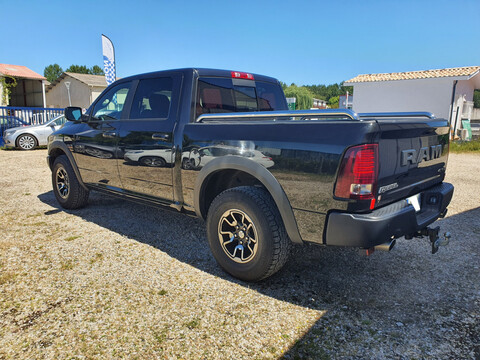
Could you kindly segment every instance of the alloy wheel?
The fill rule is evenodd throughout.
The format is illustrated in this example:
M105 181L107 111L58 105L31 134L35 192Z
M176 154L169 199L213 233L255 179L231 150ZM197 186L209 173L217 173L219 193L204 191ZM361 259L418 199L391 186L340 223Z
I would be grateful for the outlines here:
M56 185L58 194L64 199L68 198L70 186L69 185L69 180L68 175L66 171L63 167L59 167L56 173Z
M223 250L227 256L238 263L247 263L253 259L257 251L258 245L258 235L255 225L249 216L243 211L236 209L226 211L221 217L218 226L218 236Z

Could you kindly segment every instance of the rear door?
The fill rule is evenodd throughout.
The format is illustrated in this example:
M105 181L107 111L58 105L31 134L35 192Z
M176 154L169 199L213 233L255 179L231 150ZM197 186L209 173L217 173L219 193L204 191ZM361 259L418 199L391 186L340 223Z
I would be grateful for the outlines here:
M443 119L431 119L427 117L414 117L412 118L376 118L380 128L379 151L379 173L377 191L377 206L412 196L433 185L442 182L445 176L449 146L449 126L447 121Z
M173 202L173 188L172 175L174 163L173 136L179 102L182 75L177 72L160 77L147 77L139 80L133 99L130 113L120 129L119 148L124 155L119 161L118 166L123 189L137 193L153 196L168 203Z

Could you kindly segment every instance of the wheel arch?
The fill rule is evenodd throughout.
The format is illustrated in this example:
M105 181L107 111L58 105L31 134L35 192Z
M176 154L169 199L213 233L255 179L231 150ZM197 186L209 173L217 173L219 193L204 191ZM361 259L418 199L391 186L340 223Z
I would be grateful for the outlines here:
M74 158L71 152L68 148L66 144L62 141L57 140L49 144L48 149L47 161L49 166L52 171L53 165L57 157L62 155L66 155L71 165L80 184L85 190L89 190L83 182L78 168Z
M297 243L303 243L295 218L291 205L283 189L274 176L263 166L251 160L242 157L234 156L225 156L208 162L202 169L196 180L194 194L194 205L197 216L206 219L209 207L214 198L221 192L233 187L258 184L263 186L269 193L276 205L279 211L287 233L292 242ZM226 177L230 180L233 174L237 176L242 176L243 182L237 185L230 181L223 181L221 179Z
M33 133L27 132L23 132L16 136L15 141L15 146L18 147L19 147L18 142L19 138L25 135L29 135L29 136L33 137L36 143L36 146L39 146L39 141L37 137Z

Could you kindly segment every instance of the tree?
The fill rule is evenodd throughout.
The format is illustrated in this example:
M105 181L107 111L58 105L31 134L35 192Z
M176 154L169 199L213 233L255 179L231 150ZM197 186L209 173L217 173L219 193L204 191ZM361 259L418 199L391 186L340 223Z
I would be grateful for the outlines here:
M286 97L296 97L296 110L309 109L313 106L313 94L305 87L299 87L292 83L292 84L284 90Z
M44 75L50 83L52 83L63 73L63 69L57 64L55 63L45 67L44 71Z
M71 65L70 67L65 70L65 72L79 73L82 74L91 74L90 69L88 68L84 65Z
M97 65L95 65L90 68L90 73L94 75L105 75L103 70L102 69L102 68Z
M474 94L473 98L474 102L474 107L476 108L480 108L480 90L476 89L475 91L474 89Z
M334 96L330 98L328 102L330 108L331 108L335 109L339 107L339 96Z
M84 65L72 65L65 71L67 72L96 75L104 75L104 72L100 66L96 65L95 65L90 68Z

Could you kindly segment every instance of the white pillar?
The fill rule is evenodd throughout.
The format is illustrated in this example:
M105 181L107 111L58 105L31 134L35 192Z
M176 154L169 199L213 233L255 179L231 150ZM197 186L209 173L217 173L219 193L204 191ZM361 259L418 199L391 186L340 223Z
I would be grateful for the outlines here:
M43 103L43 107L46 108L46 100L45 85L45 80L42 80L42 89Z

